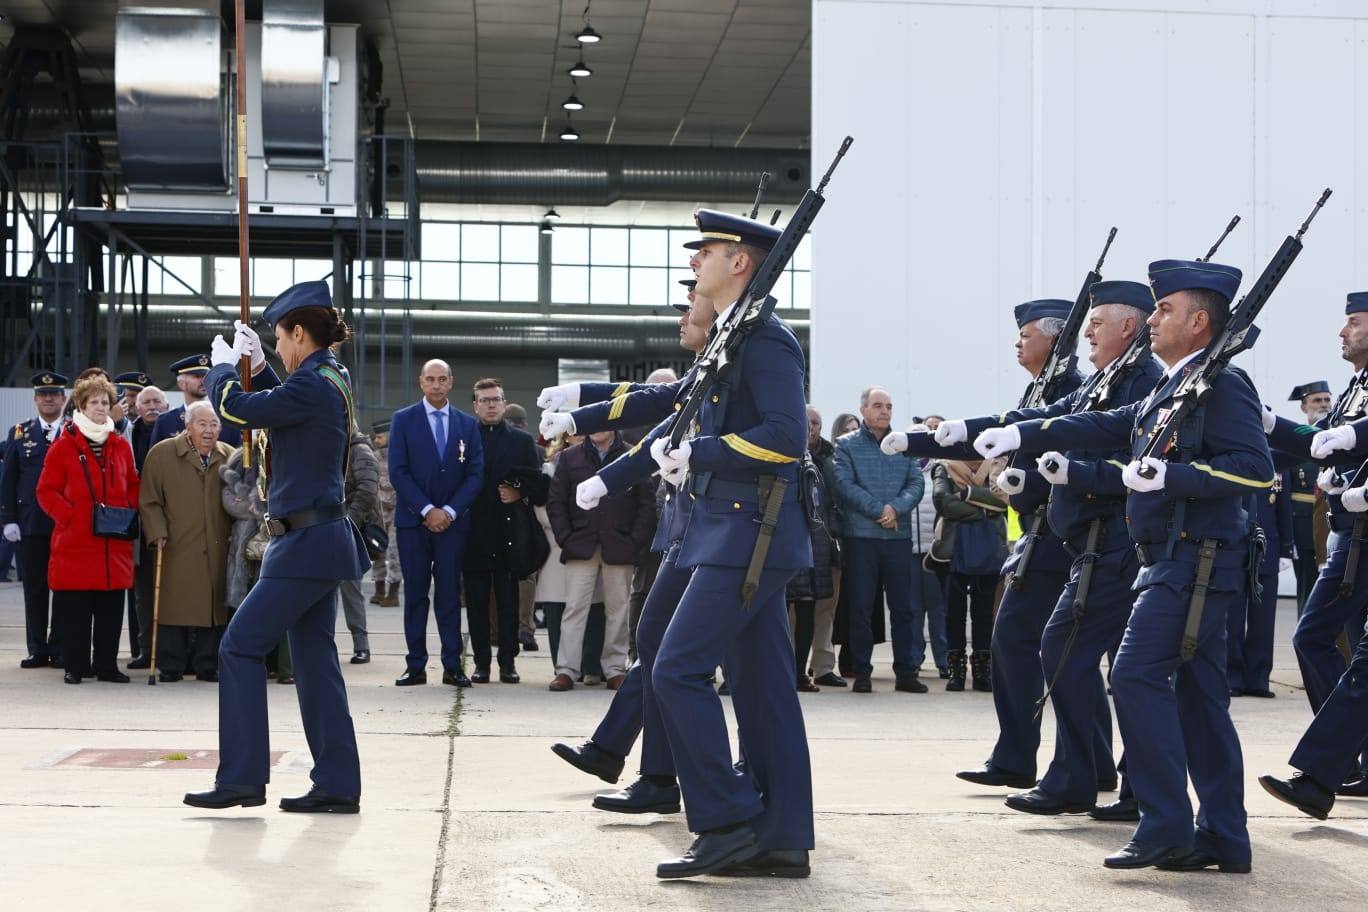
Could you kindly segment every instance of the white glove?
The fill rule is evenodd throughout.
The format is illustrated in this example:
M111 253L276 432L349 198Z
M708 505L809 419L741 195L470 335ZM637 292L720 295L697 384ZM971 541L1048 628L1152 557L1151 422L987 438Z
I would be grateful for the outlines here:
M543 410L554 411L561 411L579 407L580 395L580 384L566 384L544 388L537 398L537 406Z
M1037 466L1041 475L1052 485L1066 485L1068 481L1068 474L1069 460L1057 451L1048 451L1037 459ZM1048 466L1053 463L1056 468L1052 470Z
M978 435L973 444L975 450L985 458L994 458L1019 449L1021 445L1020 432L1014 424L1003 428L988 429Z
M580 483L576 490L576 504L582 509L587 511L596 508L599 502L608 492L605 484L599 476L595 475Z
M1338 474L1335 469L1327 467L1318 474L1317 481L1318 487L1327 494L1340 494L1345 491L1348 486L1348 479Z
M213 366L227 364L231 365L236 363L239 357L232 347L224 339L221 334L215 336L210 347L210 359Z
M1341 504L1347 512L1360 513L1368 511L1368 500L1364 487L1356 487L1345 490L1341 495Z
M1015 468L1007 468L998 474L995 479L998 487L1009 495L1019 495L1024 489L1026 477L1023 470Z
M21 531L19 525L15 523L9 523L4 526L3 531L3 535L6 540L12 543L20 541L21 537Z
M1283 572L1292 568L1293 564L1292 559L1280 557L1279 560L1279 572Z
M946 447L965 442L967 438L967 424L961 420L943 420L935 432L935 442L942 447Z
M265 363L265 355L258 333L248 325L239 320L234 322L235 333L233 343L233 348L239 357L246 355L250 357L251 372L256 373Z
M1139 461L1134 461L1127 465L1123 472L1122 479L1125 486L1137 492L1150 492L1162 490L1165 486L1166 462L1153 457L1144 457ZM1139 474L1142 466L1151 466L1155 472L1153 479L1148 479Z
M1268 404L1263 404L1262 416L1263 428L1266 434L1271 434L1276 424L1276 415L1273 410Z
M689 441L682 441L678 447L671 452L667 453L666 448L669 444L669 437L661 437L653 442L650 449L650 454L660 468L663 473L682 467L687 469L691 452L691 445Z
M1324 459L1332 453L1341 450L1350 450L1357 446L1357 438L1356 433L1352 425L1341 425L1334 428L1316 433L1313 438L1310 449L1312 459L1320 460Z
M908 437L907 433L894 431L889 431L885 436L881 442L880 447L881 452L886 455L894 455L906 451L908 447Z
M570 413L546 411L542 416L539 426L539 433L544 440L551 441L562 435L576 435L576 424Z
M662 470L660 474L661 479L677 489L682 489L687 480L688 472L687 466L682 466L671 470Z

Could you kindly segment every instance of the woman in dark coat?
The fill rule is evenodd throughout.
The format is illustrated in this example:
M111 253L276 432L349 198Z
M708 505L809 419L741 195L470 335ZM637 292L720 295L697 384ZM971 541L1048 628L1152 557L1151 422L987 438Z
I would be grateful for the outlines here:
M117 397L113 385L101 374L78 381L71 396L76 408L49 450L35 492L40 507L55 521L47 579L53 594L53 609L63 631L66 684L79 684L91 671L91 631L94 626L94 673L99 681L126 683L130 680L116 665L125 592L133 585L132 541L94 535L93 512L97 502L110 507L138 509L139 482L130 443L115 432L110 410Z

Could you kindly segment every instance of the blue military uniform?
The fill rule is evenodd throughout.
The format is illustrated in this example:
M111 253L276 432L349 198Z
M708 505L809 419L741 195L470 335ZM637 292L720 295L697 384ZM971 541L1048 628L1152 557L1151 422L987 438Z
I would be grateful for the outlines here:
M1229 616L1227 674L1232 696L1273 697L1268 681L1272 672L1280 559L1292 557L1292 504L1289 478L1291 469L1284 469L1277 472L1272 490L1253 495L1248 508L1251 520L1263 534L1263 550L1258 556L1258 565L1250 568L1250 590L1244 604L1235 605ZM1252 584L1258 578L1257 592Z
M54 619L49 617L50 594L47 577L53 521L40 507L35 496L36 486L51 442L60 431L61 418L46 426L40 417L16 424L10 431L6 456L0 469L0 525L18 524L20 532L18 552L24 576L23 583L27 653L31 660L45 660L60 667L63 657ZM55 372L43 371L32 376L31 383L35 393L64 393L69 378Z
M1111 717L1099 665L1102 656L1117 650L1135 599L1132 589L1139 567L1124 521L1125 491L1120 472L1129 457L1129 445L1109 448L1072 447L1063 453L1068 460L1066 484L1051 486L1048 508L1049 526L1073 560L1068 579L1039 634L1039 669L1052 684L1051 697L1056 719L1056 742L1053 760L1035 790L1041 798L1058 802L1072 809L1089 809L1097 802L1098 784L1109 771L1115 779L1111 740ZM1156 360L1148 358L1120 381L1103 406L1117 408L1142 400L1152 392L1162 372ZM1092 290L1092 306L1116 303L1130 305L1148 316L1155 301L1148 286L1130 281L1099 282ZM1005 415L1005 423L1058 417L1082 411L1103 373L1099 370L1075 393L1033 414L1018 412ZM1082 613L1075 617L1081 576L1088 561L1094 564ZM1089 550L1089 535L1096 528L1096 546ZM1040 676L1029 682L1039 688Z
M1319 572L1316 556L1317 552L1314 519L1317 506L1317 476L1320 468L1314 461L1300 460L1288 469L1288 485L1292 504L1293 566L1297 584L1297 612L1300 617ZM1294 387L1288 401L1302 402L1307 396L1319 393L1330 393L1328 381L1320 380Z
M228 625L220 647L220 763L217 785L253 789L269 781L269 752L264 659L285 632L288 636L303 725L314 763L311 776L317 790L331 796L360 797L359 758L334 638L338 581L361 578L370 565L360 533L344 513L344 469L354 411L350 395L331 351L325 348L310 354L282 383L268 366L253 378L253 392L246 392L238 381L235 363L214 366L205 381L221 419L239 429L254 428L256 441L267 436L263 466L267 476L267 506L273 535L263 558L260 577ZM271 302L263 317L272 326L285 314L300 307L331 306L326 283L312 282L293 287Z
M185 427L185 406L181 405L159 416L154 424L149 448L164 440L179 434ZM209 356L205 355L192 355L170 364L169 370L178 377L182 375L196 375L205 376L205 388L207 393L209 389L207 374L210 370ZM218 439L235 447L242 446L242 436L240 427L227 421L222 421Z
M1131 779L1142 817L1132 841L1144 850L1198 851L1235 866L1250 862L1250 850L1243 799L1243 769L1239 739L1230 718L1225 666L1226 612L1243 598L1246 578L1247 496L1272 489L1274 471L1260 420L1261 407L1249 382L1231 369L1213 376L1208 398L1183 425L1168 452L1164 489L1127 495L1125 518L1142 565L1134 586L1139 592L1112 670L1112 686ZM1122 408L1017 424L1023 449L1129 447L1130 460L1138 459L1191 364L1189 360L1167 374L1150 397ZM1150 265L1150 280L1156 301L1183 289L1206 288L1232 299L1240 281L1240 270L1218 264L1161 260ZM1194 655L1184 662L1180 649L1204 545L1215 551ZM1195 833L1187 786L1189 774L1200 800Z

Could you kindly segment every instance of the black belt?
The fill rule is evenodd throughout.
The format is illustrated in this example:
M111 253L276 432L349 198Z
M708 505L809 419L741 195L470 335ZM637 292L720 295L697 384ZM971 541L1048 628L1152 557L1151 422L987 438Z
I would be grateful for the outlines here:
M1118 534L1122 536L1122 541L1129 541L1129 534L1124 518L1114 513L1094 517L1094 521L1101 521L1101 533L1099 541L1108 541ZM1084 532L1063 540L1064 548L1071 558L1076 559L1083 555L1087 550L1088 531L1086 527Z
M1242 547L1237 550L1228 549L1218 540L1202 540L1184 539L1175 543L1172 559L1190 559L1195 563L1199 558L1204 542L1213 541L1213 567L1225 569L1246 567L1247 551ZM1134 547L1139 561L1143 567L1150 567L1163 558L1157 555L1166 546L1152 544L1148 545L1136 543Z
M736 482L712 477L707 486L704 496L727 500L758 504L764 501L759 482L753 483ZM799 487L796 483L788 482L782 496L781 502L796 502L799 498Z
M280 517L273 517L268 514L265 523L268 535L273 538L282 536L290 532L343 519L346 515L344 504L336 504L328 506L297 511Z

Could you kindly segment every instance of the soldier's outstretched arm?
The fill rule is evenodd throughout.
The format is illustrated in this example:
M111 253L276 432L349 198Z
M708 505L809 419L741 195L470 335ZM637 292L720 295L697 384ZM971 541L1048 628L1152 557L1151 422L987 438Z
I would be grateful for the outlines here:
M1022 450L1034 452L1074 449L1119 449L1129 446L1141 403L1133 403L1114 410L1085 412L1057 417L1031 420L1014 425L1020 434Z
M744 430L720 436L701 436L691 442L690 469L695 472L720 471L751 471L799 461L806 449L807 434L806 405L803 389L804 358L796 340L790 333L777 327L763 326L752 333L747 343L745 383L761 416L760 423Z
M204 380L210 401L224 422L236 427L268 428L293 425L307 420L318 407L321 389L333 387L311 370L295 371L282 383L268 365L253 380L253 392L244 391L237 377L236 365L222 364L213 368Z
M641 385L626 394L575 409L571 413L577 434L586 434L609 430L619 430L653 424L673 414L676 397L690 377L670 383ZM607 386L607 384L581 384L581 386Z
M1261 420L1262 406L1248 384L1227 372L1218 375L1203 427L1204 448L1217 454L1209 458L1195 459L1189 463L1170 463L1166 469L1165 488L1172 495L1194 498L1211 498L1248 495L1270 490L1274 483L1274 468Z
M1268 433L1268 444L1271 449L1295 457L1300 461L1311 460L1310 448L1313 437L1320 430L1324 430L1325 418L1313 425L1298 423L1280 416L1275 419L1274 428Z
M648 478L658 470L657 464L650 454L651 443L667 434L671 423L669 418L663 420L647 434L645 438L613 461L599 470L597 474L603 481L609 493L620 492Z

